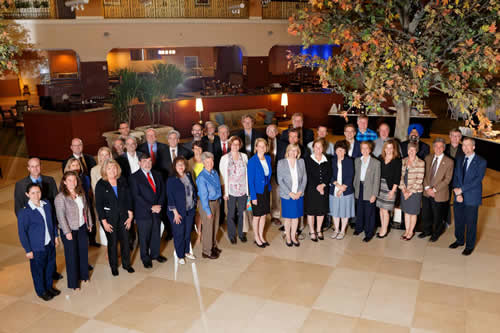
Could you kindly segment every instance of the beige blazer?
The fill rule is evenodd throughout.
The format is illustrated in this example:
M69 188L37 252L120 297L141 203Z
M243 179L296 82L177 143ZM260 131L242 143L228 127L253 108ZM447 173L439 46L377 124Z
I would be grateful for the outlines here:
M63 234L67 234L74 230L78 230L80 222L80 217L77 203L69 196L65 196L61 191L55 198L54 203L57 217L60 229L62 230ZM92 226L93 224L88 204L86 200L85 195L82 196L84 207L84 218L88 228Z
M401 179L399 188L402 190L405 188L407 188L411 193L423 192L423 183L425 172L425 162L417 157L412 167L408 171L408 187L405 186L404 179L406 171L407 164L408 162L408 158L404 158L402 162L402 166Z
M434 184L430 184L432 162L434 158L434 154L426 156L425 160L426 168L425 166L424 189L428 186L436 190L434 198L436 202L447 202L449 199L449 185L453 177L454 163L452 159L446 156L443 156L440 164L439 165L433 180ZM427 192L424 191L424 196L428 197Z

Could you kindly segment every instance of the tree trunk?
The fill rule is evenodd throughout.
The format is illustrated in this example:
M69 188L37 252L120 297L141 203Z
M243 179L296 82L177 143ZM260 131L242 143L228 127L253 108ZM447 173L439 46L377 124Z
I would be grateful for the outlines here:
M409 124L410 114L410 105L406 102L401 102L396 103L396 111L397 109L396 118L396 125L395 132L394 136L402 142L403 141L407 140L407 132Z

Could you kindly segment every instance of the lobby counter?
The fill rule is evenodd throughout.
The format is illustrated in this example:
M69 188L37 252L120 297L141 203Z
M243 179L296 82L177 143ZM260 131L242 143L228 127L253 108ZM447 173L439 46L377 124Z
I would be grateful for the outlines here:
M114 130L113 115L110 104L97 108L79 111L64 112L46 111L45 110L24 112L24 128L28 155L53 160L62 160L67 158L71 153L70 148L71 140L76 137L82 139L84 143L84 152L92 155L96 155L98 149L106 144L105 139L101 136L103 132Z

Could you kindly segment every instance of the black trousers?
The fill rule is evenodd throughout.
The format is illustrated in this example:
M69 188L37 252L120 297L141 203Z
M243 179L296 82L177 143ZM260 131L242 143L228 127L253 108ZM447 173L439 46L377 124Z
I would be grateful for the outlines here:
M53 275L55 271L55 261L56 257L54 244L52 242L45 246L44 251L33 251L33 259L30 259L30 267L34 285L37 296L41 296L53 287Z
M140 251L141 259L143 263L148 263L152 261L152 259L157 259L160 254L160 242L161 238L160 231L160 214L153 214L153 218L149 220L136 220L138 229L139 242L140 246Z
M129 231L125 227L124 222L120 222L116 224L118 225L113 225L113 229L112 233L105 232L108 243L108 256L109 264L112 269L118 269L118 242L120 243L122 266L125 269L130 267L130 252L129 235Z
M177 224L172 221L172 228L174 244L175 250L178 258L184 258L186 253L190 253L191 237L191 233L193 228L195 213L196 215L196 207L195 207L188 211L187 211L186 215L182 217L181 223Z
M455 232L455 236L458 243L466 245L466 249L474 249L476 240L477 227L478 211L479 206L469 206L455 201L454 204ZM465 239L465 230L466 232L466 242Z
M434 198L423 196L422 201L422 233L430 234L434 237L438 237L444 232L448 207L448 202L436 202Z
M247 201L247 195L237 197L229 195L229 198L227 202L228 211L227 220L227 225L228 235L230 239L235 238L236 236L236 227L237 225L238 235L241 239L243 236L243 218L246 207ZM225 205L222 204L221 207Z
M86 230L88 235L88 240L90 244L94 244L96 243L97 225L97 221L94 204L93 200L89 200L88 198L87 202L89 206L90 213L91 215L92 221L95 221L95 224L91 230L89 232L87 228Z
M363 184L364 183L360 182L359 198L357 201L357 212L355 228L355 232L360 232L364 231L366 237L370 238L374 237L376 216L375 217L376 209L376 203L372 203L368 200L363 200Z
M85 224L77 230L71 230L72 240L67 240L66 235L61 236L64 246L65 259L68 284L68 288L76 289L80 287L80 281L85 280L89 280L88 259L88 243L87 228Z

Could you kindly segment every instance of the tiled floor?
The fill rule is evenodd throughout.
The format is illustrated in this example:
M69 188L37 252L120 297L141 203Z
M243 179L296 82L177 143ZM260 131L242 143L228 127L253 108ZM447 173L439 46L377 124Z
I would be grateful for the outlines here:
M271 246L265 249L254 247L251 233L247 244L231 245L223 234L220 247L224 250L219 260L211 261L201 258L199 245L194 250L200 259L178 267L174 264L172 243L166 245L162 252L170 259L166 264L155 264L152 270L144 270L136 251L134 258L135 274L129 274L120 269L120 277L112 277L106 259L105 249L91 249L90 258L95 267L90 282L78 293L67 290L65 278L56 285L63 294L50 302L42 302L34 293L28 263L18 242L16 221L13 211L13 187L16 180L25 175L25 159L0 157L3 166L8 166L0 183L0 333L24 332L193 332L288 332L396 332L428 333L433 332L494 332L500 325L500 196L486 199L480 209L479 222L480 239L473 256L463 257L458 250L452 250L447 247L453 240L453 228L448 229L438 242L431 244L415 237L411 242L400 241L401 231L393 230L387 238L365 244L350 231L342 242L328 238L318 244L305 239L299 248L286 248L275 226L270 226L267 233ZM496 193L500 187L500 173L488 170L484 185L484 194ZM43 161L44 173L60 179L60 163ZM59 247L57 260L60 271L65 275L63 251Z

